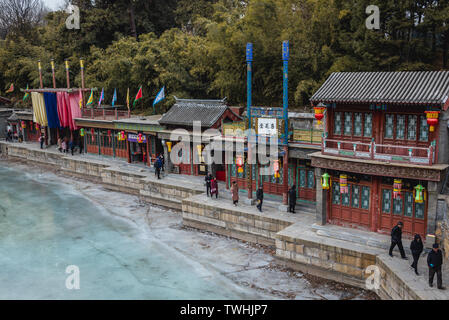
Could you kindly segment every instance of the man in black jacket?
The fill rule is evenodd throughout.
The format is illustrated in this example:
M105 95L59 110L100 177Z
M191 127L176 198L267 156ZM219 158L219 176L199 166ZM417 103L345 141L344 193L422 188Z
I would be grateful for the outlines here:
M288 192L289 200L289 208L288 212L295 213L296 197L296 188L293 184Z
M410 249L412 253L413 258L413 262L411 266L415 270L415 274L419 276L418 269L418 261L421 254L423 250L423 243L421 238L419 234L415 234L414 239L411 243L410 245Z
M257 206L256 206L259 211L262 212L262 206L264 194L263 193L263 189L262 185L260 185L256 192Z
M208 173L205 178L206 186L206 192L207 196L212 196L210 192L211 191L211 187L212 175L209 173Z
M396 245L398 246L402 259L407 259L407 258L404 251L402 243L402 230L403 224L400 220L397 225L392 229L391 234L391 245L389 250L389 254L392 258L393 256L392 251Z
M437 274L437 285L438 289L444 290L445 289L442 285L442 273L441 269L443 262L442 252L441 251L437 243L436 243L434 244L433 245L433 250L429 253L427 258L427 262L429 269L429 286L433 288L433 281L435 273Z

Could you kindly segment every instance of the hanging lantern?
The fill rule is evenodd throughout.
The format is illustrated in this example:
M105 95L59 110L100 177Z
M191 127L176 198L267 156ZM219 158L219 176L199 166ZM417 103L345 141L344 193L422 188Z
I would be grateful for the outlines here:
M143 141L143 137L142 133L139 133L138 136L138 143L142 143Z
M126 140L125 133L126 132L122 131L120 133L120 138L121 136L120 140L122 141Z
M169 152L171 152L172 142L171 141L167 141L166 143L168 151Z
M348 190L347 175L345 174L341 174L340 177L340 193L343 194L347 194L349 192Z
M425 111L427 120L427 124L430 126L429 129L430 132L434 132L435 127L438 123L439 111Z
M81 128L80 131L80 136L83 137L84 137L85 133L84 128Z
M418 185L414 187L414 195L415 203L422 203L426 200L425 189L422 185L418 184Z
M38 123L37 122L35 126L36 130L36 131L40 130L40 127Z
M21 121L21 126L24 130L26 127L26 122L25 121Z
M274 174L274 178L280 178L280 172L279 174L280 168L279 160L274 160L273 165Z
M236 159L236 164L238 168L238 173L242 173L244 171L243 168L243 157L241 156L237 156Z
M393 192L393 199L401 199L402 195L401 193L402 185L402 180L400 179L394 179Z
M202 145L197 145L197 149L198 157L199 161L202 162Z
M91 130L91 138L93 144L95 141L95 131L92 127Z
M320 106L314 107L314 111L315 119L316 119L318 124L320 125L323 122L321 121L324 117L324 112L326 108L325 107L318 105Z
M330 187L330 175L328 173L324 173L321 177L321 185L323 190L328 190Z

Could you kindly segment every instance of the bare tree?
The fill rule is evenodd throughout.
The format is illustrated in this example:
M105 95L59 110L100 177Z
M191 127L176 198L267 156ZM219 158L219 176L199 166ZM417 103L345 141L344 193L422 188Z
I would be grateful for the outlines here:
M46 12L46 10L41 0L0 0L0 37L3 38L10 33L17 33L26 36L34 26L41 22Z

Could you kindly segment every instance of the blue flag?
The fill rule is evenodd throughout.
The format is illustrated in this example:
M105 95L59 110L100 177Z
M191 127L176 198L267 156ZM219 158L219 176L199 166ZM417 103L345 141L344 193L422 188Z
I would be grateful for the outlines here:
M114 92L112 100L112 106L114 106L116 101L117 101L117 96L116 89L114 89Z
M164 99L165 97L165 85L159 92L153 102L153 107L158 103Z

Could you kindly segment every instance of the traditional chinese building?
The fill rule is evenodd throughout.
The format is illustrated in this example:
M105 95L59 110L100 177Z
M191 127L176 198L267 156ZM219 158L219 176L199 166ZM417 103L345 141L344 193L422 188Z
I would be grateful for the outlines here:
M321 183L317 183L317 218L319 223L328 223L386 233L399 221L404 222L404 231L409 234L418 233L424 236L435 233L437 201L447 170L449 161L449 147L447 126L449 101L449 71L439 72L365 72L333 73L312 97L311 102L318 110L325 108L326 125L320 151L312 154L312 166L316 167L316 177L322 177Z

